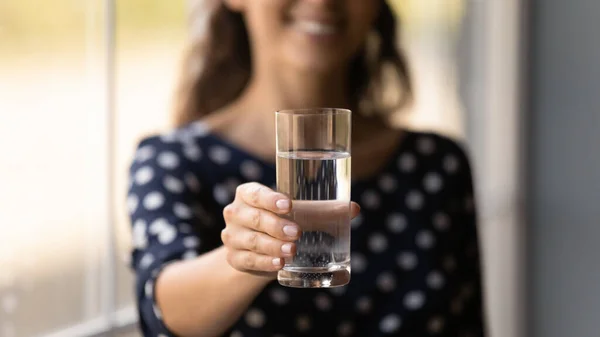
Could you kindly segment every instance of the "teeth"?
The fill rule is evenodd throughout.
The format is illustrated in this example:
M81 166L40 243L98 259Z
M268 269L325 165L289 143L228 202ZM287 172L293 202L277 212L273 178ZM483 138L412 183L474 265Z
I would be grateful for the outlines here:
M336 25L324 24L319 22L313 21L297 21L296 24L297 29L309 34L321 35L332 34L336 33L337 29Z

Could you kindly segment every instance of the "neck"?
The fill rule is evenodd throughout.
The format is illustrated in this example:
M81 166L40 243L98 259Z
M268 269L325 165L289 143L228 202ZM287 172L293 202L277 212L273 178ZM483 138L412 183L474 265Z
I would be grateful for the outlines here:
M279 110L323 107L344 108L350 108L350 101L347 94L347 84L345 71L333 72L326 74L286 71L288 72L265 68L256 70L243 94L229 108L228 126L230 135L244 139L251 137L256 140L262 147L248 150L267 158L274 152L275 112Z
M246 90L238 102L246 111L251 110L256 113L263 112L271 113L278 110L324 107L343 108L349 108L350 102L347 92L346 70L337 70L325 73L302 71L279 71L273 68L263 67L267 69L258 69L254 72L255 76L250 81Z

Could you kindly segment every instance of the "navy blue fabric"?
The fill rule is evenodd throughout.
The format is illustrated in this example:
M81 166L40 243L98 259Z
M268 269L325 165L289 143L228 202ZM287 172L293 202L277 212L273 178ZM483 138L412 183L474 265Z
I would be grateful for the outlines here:
M349 285L332 289L295 289L282 287L276 281L269 284L224 336L240 337L269 336L483 336L481 270L471 172L468 159L460 146L453 140L434 134L407 131L406 136L394 155L381 172L372 178L354 182L352 186L352 199L362 205L361 215L352 221L352 278ZM254 180L273 188L275 184L275 166L251 155L213 134L199 121L169 133L145 138L140 142L130 170L131 180L127 201L131 218L133 238L132 262L136 275L136 286L141 328L145 336L173 336L161 319L161 313L154 300L154 282L164 265L176 260L192 258L221 246L220 233L223 228L222 208L234 199L235 188L242 183Z

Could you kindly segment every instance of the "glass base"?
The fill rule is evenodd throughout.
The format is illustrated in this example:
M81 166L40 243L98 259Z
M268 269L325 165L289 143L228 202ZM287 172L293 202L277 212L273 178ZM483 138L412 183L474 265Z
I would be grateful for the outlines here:
M350 266L339 269L333 270L318 270L322 268L286 268L278 272L278 282L284 286L298 288L329 288L342 286L348 284L350 280Z

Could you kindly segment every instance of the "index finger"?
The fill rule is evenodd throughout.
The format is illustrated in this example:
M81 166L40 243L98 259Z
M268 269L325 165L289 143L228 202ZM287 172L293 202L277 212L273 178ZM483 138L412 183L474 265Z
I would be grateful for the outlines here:
M252 207L264 209L279 214L287 214L291 208L291 201L286 195L276 192L261 184L254 182L239 185L236 191L236 198L240 198L246 204Z

